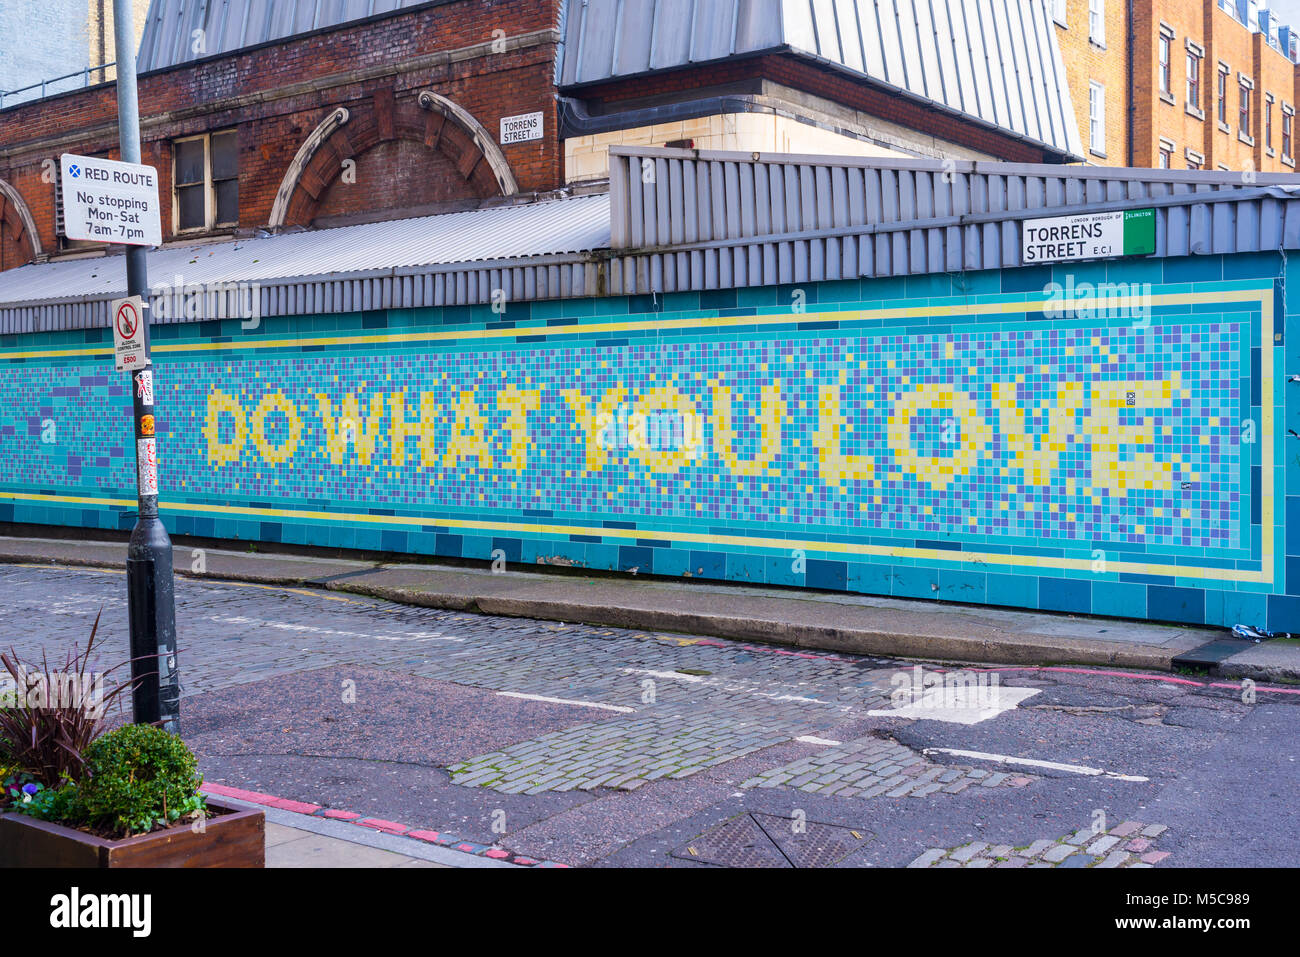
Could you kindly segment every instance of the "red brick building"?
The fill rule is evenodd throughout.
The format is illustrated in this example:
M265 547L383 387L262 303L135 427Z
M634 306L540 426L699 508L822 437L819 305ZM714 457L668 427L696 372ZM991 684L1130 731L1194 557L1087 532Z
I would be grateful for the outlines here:
M549 129L555 122L553 75L557 39L557 5L551 0L464 0L434 4L306 33L191 62L141 72L139 88L144 161L160 170L164 238L226 235L248 229L336 222L363 216L407 216L469 204L505 194L544 192L561 186L558 143L553 137L500 147L490 129L505 114L541 111ZM8 196L0 229L0 267L9 268L35 256L75 251L57 227L55 172L59 153L117 156L115 84L108 83L0 111L0 176L31 210L28 224ZM509 26L504 36L493 35L492 23Z
M1300 88L1300 50L1296 31L1258 0L1052 0L1053 16L1079 124L1086 162L1097 165L1290 173L1296 170L1295 114Z
M603 189L608 145L648 143L767 151L1062 162L1078 159L1079 145L1050 22L1039 0L1012 0L986 23L964 23L964 4L899 0L911 15L876 23L809 6L806 24L784 13L779 0L740 0L693 7L690 21L670 2L619 3L615 0L448 0L372 3L373 16L345 20L347 5L332 3L338 22L322 22L321 3L244 0L209 5L153 0L141 45L139 94L144 161L159 170L164 241L198 242L271 230L415 216L499 202L525 202L559 190ZM117 156L115 84L109 82L0 110L0 270L49 257L101 254L102 246L69 241L62 233L56 179L60 153ZM1016 51L975 50L965 38L1011 30L1028 38ZM1026 88L1007 91L1001 78L1012 65L1026 78ZM524 122L528 137L504 134L502 120ZM942 23L931 11L947 6Z

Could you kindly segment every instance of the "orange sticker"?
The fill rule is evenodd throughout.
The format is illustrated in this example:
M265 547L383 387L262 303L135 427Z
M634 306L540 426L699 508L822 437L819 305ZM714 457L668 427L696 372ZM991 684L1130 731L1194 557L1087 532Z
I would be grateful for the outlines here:
M140 421L141 435L146 436L153 436L155 433L154 415L143 415Z

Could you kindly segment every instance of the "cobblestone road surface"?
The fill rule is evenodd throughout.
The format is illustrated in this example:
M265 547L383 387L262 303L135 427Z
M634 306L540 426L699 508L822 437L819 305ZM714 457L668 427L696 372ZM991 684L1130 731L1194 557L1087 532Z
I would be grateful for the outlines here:
M467 840L568 864L703 866L1167 866L1183 864L1297 864L1300 834L1295 806L1300 696L1259 689L1256 698L1187 678L1025 668L960 672L934 707L895 713L896 693L924 675L912 663L757 646L728 641L412 608L312 590L180 579L176 584L184 731L210 780L462 835ZM2 643L30 660L84 638L102 608L102 667L127 657L124 575L107 571L0 565Z

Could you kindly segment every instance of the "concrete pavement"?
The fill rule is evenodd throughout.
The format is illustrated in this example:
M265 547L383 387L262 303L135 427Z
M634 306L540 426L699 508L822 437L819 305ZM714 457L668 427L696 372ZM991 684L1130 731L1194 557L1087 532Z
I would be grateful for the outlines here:
M486 568L319 557L263 551L239 551L177 545L175 556L176 571L186 576L326 589L425 607L755 641L818 650L934 660L1028 664L1073 663L1173 671L1173 660L1226 635L1219 629L1041 613L991 607L708 583L526 571L518 566L495 573ZM120 568L125 564L125 543L0 537L0 562L28 562ZM1300 681L1300 643L1249 644L1211 667L1212 674L1272 681Z
M266 822L266 867L271 868L341 868L438 867L453 866L419 859L392 851L384 850L286 825Z

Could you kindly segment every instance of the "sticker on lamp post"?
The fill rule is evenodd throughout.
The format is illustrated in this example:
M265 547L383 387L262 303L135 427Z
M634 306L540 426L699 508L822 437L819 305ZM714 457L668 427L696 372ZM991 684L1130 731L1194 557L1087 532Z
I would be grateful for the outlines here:
M162 241L157 171L151 166L63 153L60 158L65 235L70 239L157 247Z
M134 296L110 302L114 340L115 367L117 371L132 371L148 366L149 360L146 347L142 297Z
M152 372L145 370L135 377L137 397L140 399L142 405L151 407L155 404L153 387Z
M138 493L142 496L154 496L158 495L157 472L156 439L152 437L137 439L138 481Z

